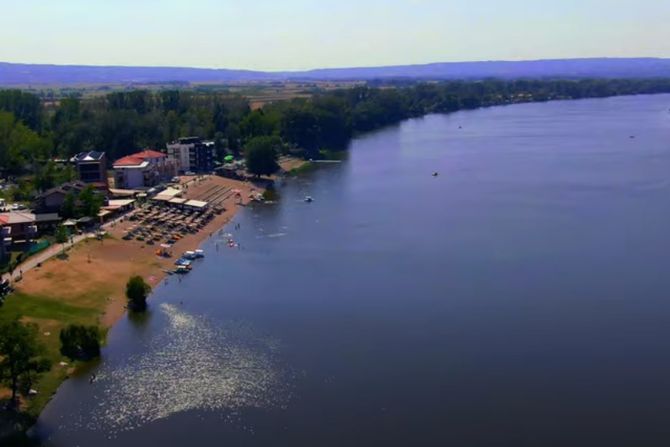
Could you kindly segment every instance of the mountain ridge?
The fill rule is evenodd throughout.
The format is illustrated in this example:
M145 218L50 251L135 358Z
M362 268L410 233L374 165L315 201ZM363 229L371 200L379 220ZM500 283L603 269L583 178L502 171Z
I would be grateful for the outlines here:
M441 62L422 64L373 67L325 68L297 71L262 71L238 69L174 67L33 64L0 62L0 86L10 86L89 85L159 83L237 83L267 81L361 81L398 79L425 80L471 80L491 78L509 79L540 78L582 79L587 78L651 78L670 77L670 58L582 58L578 59L547 59L520 61L506 61L502 60L463 62Z

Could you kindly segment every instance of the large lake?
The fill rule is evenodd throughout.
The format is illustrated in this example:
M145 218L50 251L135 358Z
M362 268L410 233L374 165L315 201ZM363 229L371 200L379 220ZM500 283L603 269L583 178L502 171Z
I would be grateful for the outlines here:
M278 203L246 208L227 229L241 245L240 249L226 247L224 235L215 234L204 246L208 256L181 283L173 276L153 293L150 315L143 321L122 320L112 331L93 385L87 376L66 382L40 418L39 429L49 446L413 446L668 446L670 439L670 95L659 95L517 105L425 117L355 139L344 162L325 165L303 177L283 182Z

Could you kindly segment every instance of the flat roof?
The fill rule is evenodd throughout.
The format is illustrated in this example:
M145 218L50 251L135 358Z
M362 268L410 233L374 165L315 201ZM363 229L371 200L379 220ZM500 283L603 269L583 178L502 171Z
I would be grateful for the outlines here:
M208 202L196 200L188 200L185 204L186 206L190 206L196 208L203 208L207 206L208 204Z
M157 194L153 199L156 200L164 201L168 201L175 197L176 197L182 194L182 190L173 188L166 188L166 189Z
M169 203L179 204L183 204L187 202L188 200L184 198L183 198L176 197L169 200Z
M131 196L141 192L140 190L127 189L109 188L109 192L113 195L118 196Z
M117 207L121 207L129 205L135 202L135 200L133 199L113 199L108 201L110 207L114 206Z
M41 214L35 214L35 220L38 222L48 222L58 221L62 220L58 213L43 213Z
M176 196L180 195L182 192L182 191L183 190L179 189L168 187L159 193L158 195L169 195L173 197Z

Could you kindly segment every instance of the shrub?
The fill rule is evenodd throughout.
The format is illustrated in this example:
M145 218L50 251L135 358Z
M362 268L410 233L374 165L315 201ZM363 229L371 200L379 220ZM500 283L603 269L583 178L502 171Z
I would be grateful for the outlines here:
M97 326L88 326L72 324L61 330L60 335L61 348L60 352L64 355L72 359L88 360L100 356L100 348L101 332Z
M128 301L128 305L130 309L140 312L146 310L147 305L146 300L148 295L151 291L151 287L145 282L141 276L133 276L128 280L126 288L126 294Z

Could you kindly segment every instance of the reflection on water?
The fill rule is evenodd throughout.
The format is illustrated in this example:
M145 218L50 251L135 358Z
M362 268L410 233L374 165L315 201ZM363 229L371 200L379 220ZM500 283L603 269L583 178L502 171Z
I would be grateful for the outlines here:
M88 430L104 430L111 433L129 430L183 411L194 410L233 410L241 408L262 408L283 406L288 398L283 372L276 365L275 357L278 349L278 342L257 333L245 323L231 322L219 327L214 326L205 318L188 314L173 305L161 304L160 309L167 317L169 323L163 332L153 339L149 348L140 355L130 357L124 365L108 370L103 367L95 383L97 408L78 416Z
M278 204L246 207L227 228L204 244L207 255L188 276L155 288L146 323L124 320L111 331L98 381L90 386L86 377L65 382L39 420L48 447L317 446L420 446L667 447L670 434L667 420L670 384L670 285L667 223L670 219L670 113L670 95L509 106L412 120L353 141L348 163L325 165L304 177L287 180ZM229 247L229 237L242 246Z

